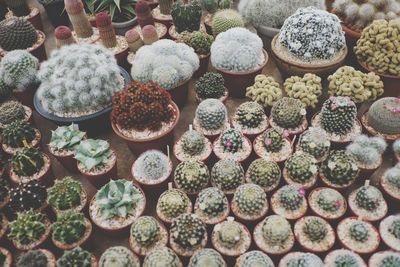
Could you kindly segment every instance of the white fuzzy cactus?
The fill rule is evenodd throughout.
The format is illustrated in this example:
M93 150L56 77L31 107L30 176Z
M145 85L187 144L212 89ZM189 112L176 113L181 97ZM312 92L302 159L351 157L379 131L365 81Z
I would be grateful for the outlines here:
M199 67L199 58L192 48L183 43L177 43L171 40L164 39L156 42L151 45L144 46L139 49L136 54L132 64L131 73L133 79L144 83L149 82L155 82L167 90L174 88L178 84L183 81L190 79L193 74Z
M347 146L346 151L355 157L358 163L364 166L370 166L378 163L382 155L385 151L387 147L387 144L383 138L379 137L369 137L365 135L359 135L353 139L353 142Z
M237 27L221 33L217 36L211 47L211 62L213 66L219 69L238 72L248 71L256 67L264 62L263 45L262 40L255 34L244 28Z

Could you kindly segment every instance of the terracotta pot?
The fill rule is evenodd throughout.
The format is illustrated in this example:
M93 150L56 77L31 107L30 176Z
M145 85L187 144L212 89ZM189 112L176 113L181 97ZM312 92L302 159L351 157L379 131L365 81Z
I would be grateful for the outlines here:
M61 242L54 239L54 233L52 236L52 241L55 246L60 249L65 250L70 250L76 247L82 247L88 240L89 239L92 232L92 225L90 221L86 218L85 219L86 229L83 236L82 235L81 239L71 244L66 244Z
M79 171L77 167L77 161L74 157L74 155L75 155L73 151L69 151L66 155L59 154L56 152L54 152L54 150L48 146L48 150L50 154L56 158L63 166L65 168L70 172L75 173L76 173Z
M288 153L277 152L273 153L268 152L270 156L270 157L265 156L267 152L265 148L263 139L264 137L264 133L262 133L256 137L253 142L253 147L254 151L258 158L263 158L267 160L272 160L277 163L283 168L284 163L290 156L293 152L293 146L290 139L286 138L284 138L284 146L288 147Z
M161 135L150 138L142 138L140 139L136 138L132 138L124 136L118 129L114 123L111 123L113 131L126 142L128 146L133 154L138 155L148 150L153 149L164 151L167 149L167 145L171 145L173 141L174 131L179 120L180 114L178 106L173 102L172 103L175 111L176 117L174 122L170 128Z
M263 49L265 59L264 63L257 67L251 70L243 72L235 72L219 69L216 68L216 71L221 74L224 78L226 87L229 91L229 95L235 98L245 98L246 88L254 84L254 80L256 75L260 74L268 62L269 58L268 53Z
M46 218L45 225L45 233L36 241L30 244L26 245L21 244L13 240L11 240L15 248L21 251L27 251L36 249L43 245L48 238L50 234L51 228L51 222L47 219Z
M368 111L366 111L361 117L361 123L366 132L368 132L369 135L374 136L382 137L384 139L388 142L390 143L400 138L400 134L387 134L379 132L369 125L368 120Z
M210 161L210 159L212 155L213 150L212 147L212 143L206 137L206 142L204 150L205 151L208 153L202 153L205 155L202 157L199 156L195 158L193 157L195 159L203 162L206 163L207 166ZM176 140L173 147L173 152L176 159L180 162L188 160L178 153L178 149L181 148L180 145L181 144L180 139L178 140Z
M389 191L387 187L384 185L383 181L383 177L380 177L379 182L380 188L381 188L383 192L382 192L385 198L387 198L388 202L388 203L392 204L396 206L400 204L400 195L396 195L392 193L394 192Z
M245 136L243 136L243 143L247 143L247 147L246 145L243 145L243 149L247 148L246 147L250 148L248 150L243 152L244 154L243 158L239 159L233 156L231 157L235 160L240 163L244 166L248 166L251 162L252 146L252 142ZM220 154L216 147L219 147L220 137L218 137L213 143L213 151L218 160L221 160L225 158L227 156L223 154Z
M273 39L271 45L272 53L278 67L280 71L284 73L286 77L287 76L291 76L295 75L302 76L307 73L312 73L317 75L321 77L325 77L331 74L344 64L345 59L347 55L348 50L346 46L343 51L339 57L333 61L332 59L329 63L321 64L315 64L299 63L293 62L281 56L279 51L276 47L276 43L279 36L280 35L276 35Z
M234 200L232 200L230 204L230 208L237 221L245 225L250 229L253 230L254 228L260 221L264 219L269 209L268 201L267 199L265 205L260 213L256 216L246 216L240 213Z
M0 246L0 251L4 256L5 254L5 259L3 265L3 267L12 267L13 265L13 256L11 252L5 248L1 247Z
M209 63L210 53L207 55L197 54L199 58L200 62L200 65L197 71L193 74L193 78L198 78L205 74L207 72Z
M33 103L33 99L37 89L39 85L37 84L33 84L35 85L31 85L23 91L13 91L13 94L17 100L23 104L23 105L27 106L32 109L34 107Z
M168 218L162 214L157 204L156 209L156 214L158 219L163 222L165 226L169 229L170 226L174 218ZM168 186L169 186L168 190L163 193L163 194L169 190L173 189L179 191L184 195L187 197L188 202L185 213L192 213L193 209L193 205L186 193L179 189L173 188L172 187L172 183L169 183Z
M34 147L36 148L40 146L41 139L42 137L40 132L38 129L34 128L35 134L35 138L29 143L28 144L29 147ZM16 148L11 147L3 143L2 146L3 151L9 155L11 157L17 152L18 152L22 151L24 147L20 147Z
M349 251L344 249L335 249L337 250L332 250L326 255L324 260L325 266L331 267L336 265L334 262L334 261L339 255L343 255L343 253L343 252L347 253L345 254L346 256ZM358 264L355 266L362 267L367 267L367 264L366 266L365 262L360 255L354 253L353 255L357 257L357 259L356 259Z
M32 48L28 48L27 51L31 53L34 56L39 59L39 63L40 62L47 60L47 56L45 48L45 44L46 34L45 36L44 32L38 31L39 38L38 39L38 43L34 46Z
M381 222L382 219L387 216L388 210L388 206L385 200L381 201L379 203L380 208L382 208L383 213L377 213L376 211L372 212L368 212L368 215L363 214L358 211L357 212L358 207L356 203L356 189L349 194L348 201L348 206L350 211L353 216L362 218L364 221L368 221L373 223L377 222ZM373 215L373 217L368 217L366 216L371 216L369 215Z
M32 6L31 11L32 9L31 14L28 18L27 20L32 23L33 26L38 30L43 31L43 24L42 24L40 12L38 8Z

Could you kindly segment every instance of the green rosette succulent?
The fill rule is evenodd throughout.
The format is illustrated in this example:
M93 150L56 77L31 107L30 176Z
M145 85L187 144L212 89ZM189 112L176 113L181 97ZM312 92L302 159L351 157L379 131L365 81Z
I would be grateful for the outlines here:
M207 167L203 162L199 161L184 161L179 163L175 170L174 175L174 180L178 187L182 190L187 193L198 193L202 189L207 186L210 176L209 171Z
M101 140L88 139L80 142L75 151L76 151L75 157L78 161L85 169L89 171L95 168L108 163L112 154L109 143L107 141Z
M72 150L76 146L82 141L86 133L81 131L79 131L78 125L74 124L72 124L68 126L60 126L53 131L51 133L51 139L49 145L49 146L58 150Z

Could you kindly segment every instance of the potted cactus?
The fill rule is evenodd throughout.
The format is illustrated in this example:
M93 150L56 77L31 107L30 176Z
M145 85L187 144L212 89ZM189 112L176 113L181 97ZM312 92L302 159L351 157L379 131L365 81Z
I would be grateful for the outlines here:
M254 228L253 237L255 243L258 249L270 255L283 255L290 251L293 248L295 241L294 235L290 224L287 219L279 215L269 215Z
M98 191L91 201L89 207L89 214L92 221L100 228L108 232L114 233L123 231L125 229L129 228L132 223L143 213L146 207L146 198L142 190L131 182L123 179L111 180Z
M8 12L5 16L6 18L13 17L18 17L23 18L31 22L35 27L36 28L40 30L43 30L43 26L41 20L40 12L39 8L30 4L29 5L27 0L19 1L15 1L5 0L4 2L8 8Z
M17 184L21 182L25 183L29 181L36 180L40 181L46 184L51 184L54 177L51 167L51 162L49 157L38 148L30 147L25 147L20 151L16 152L12 157L10 163L11 166L8 173L10 178L13 183Z
M142 216L137 219L132 225L130 231L129 241L130 247L136 254L142 256L146 256L150 251L167 245L168 241L168 234L167 230L164 225L151 216Z
M190 259L188 267L198 267L211 266L211 265L215 267L227 267L227 265L221 254L214 250L214 249L209 248L205 248L199 250L194 253Z
M70 210L81 212L86 205L87 201L87 194L81 182L78 181L69 176L63 177L65 178L55 180L55 182L53 186L47 189L47 204L51 207L55 214L60 214Z
M291 252L287 254L280 260L278 267L282 267L301 266L325 267L324 264L320 258L316 255L312 253L298 252Z
M10 194L9 189L10 191L10 186L6 179L4 179L0 178L0 210L7 206L10 200Z
M217 162L212 168L211 173L211 182L212 186L217 187L223 191L226 196L232 196L238 187L245 182L244 179L244 169L240 163L230 158L225 158L227 159L222 159Z
M57 260L57 266L60 267L76 266L85 267L94 267L98 266L98 263L95 256L89 252L80 248L81 247L77 247L73 249L72 250L64 251L63 255Z
M95 7L93 2L89 5L85 2L85 6L82 0L64 0L65 10L68 15L70 21L73 28L73 35L75 39L76 39L78 43L93 43L99 39L99 35L98 30L94 27L92 27L92 22L95 27ZM87 15L86 10L92 14Z
M400 257L398 253L398 252L391 251L389 250L385 250L387 251L382 251L374 253L370 258L369 261L369 266L384 266L382 267L391 266L396 266L400 264Z
M281 176L281 171L277 163L260 158L253 161L248 168L245 175L245 179L247 183L253 183L257 185L262 187L265 192L267 193L272 191L279 185Z
M399 139L394 142L393 142L392 146L394 157L394 162L396 163L400 162L400 139Z
M396 214L398 215L391 215L385 218L380 222L379 229L380 235L382 239L383 242L391 249L398 251L400 250L400 215Z
M13 260L13 256L11 252L7 249L2 247L0 247L0 265L1 263L3 267L12 267Z
M123 91L116 93L113 97L113 101L114 107L111 116L112 126L115 133L126 141L132 153L141 153L149 149L153 149L164 150L168 144L172 142L173 133L179 119L180 115L179 109L173 101L168 93L158 85L154 83L148 83L132 82ZM132 105L132 101L136 102Z
M311 155L305 152L299 151L292 155L286 160L284 168L282 173L285 180L287 184L295 184L305 189L308 189L314 186L317 180L318 176L318 165L315 158Z
M244 164L249 163L248 161L252 151L252 144L248 138L244 135L240 128L233 128L227 127L221 134L213 143L213 151L217 158L220 159L230 158L240 163Z
M138 257L127 248L123 246L113 246L104 251L99 260L99 262L98 266L100 267L117 266L121 266L140 267L140 261Z
M395 204L396 203L400 201L400 166L396 164L396 166L389 169L383 174L380 180L380 184L382 189L386 194L388 196L392 199L390 200L395 200Z
M265 74L258 74L254 79L254 83L250 86L246 88L246 97L253 101L258 103L263 106L266 111L270 111L271 107L279 100L282 98L282 90L279 83L275 81L274 77L263 75Z
M332 251L331 251L325 256L324 263L326 267L348 266L368 267L363 259L359 254L353 252L353 251L345 249L337 249Z
M330 152L328 157L323 161L319 173L319 175L323 183L330 187L340 190L346 189L354 183L357 178L359 174L359 169L356 161L354 157L348 154L342 150L336 150Z
M2 213L0 213L0 240L2 240L3 236L5 236L6 233L8 229L8 220L6 216Z
M163 24L168 28L171 26L172 22L171 10L173 2L172 0L160 0L162 1L157 1L159 5L152 10L152 14L154 18L155 21Z
M235 267L241 267L252 266L252 264L253 264L266 267L273 267L275 266L273 262L269 256L264 253L261 252L256 250L254 250L245 253L239 256L236 261Z
M286 185L277 190L271 197L271 207L275 214L280 215L284 217L289 220L296 220L299 218L304 216L307 211L308 206L307 201L305 197L305 190L293 184L291 185Z
M186 31L189 32L199 31L201 27L202 8L201 7L200 1L194 1L180 0L173 3L171 7L171 13L170 13L172 17L173 23L169 30L169 35L174 39L178 39L181 34Z
M197 249L201 249L206 247L208 239L206 227L204 223L194 214L181 214L172 221L170 229L169 238L169 242L171 247L175 252L178 255L182 257L191 257Z
M174 154L176 158L180 161L196 160L206 162L209 160L212 153L212 144L203 134L198 131L194 130L190 127L190 129L183 134L175 143L173 149Z
M163 247L161 248L155 249L149 252L146 256L143 263L143 267L151 267L156 266L161 263L167 266L179 267L183 267L183 265L177 254L171 249L167 247Z
M51 131L51 138L48 147L49 152L67 169L72 172L78 171L76 159L74 158L76 146L84 139L86 139L86 133L79 130L78 125L72 124L68 126L61 126L57 127L54 131Z
M188 196L182 190L172 188L171 182L169 185L169 189L163 193L161 195L158 200L156 207L156 211L157 217L167 225L171 224L172 220L181 214L186 213L192 213L192 203Z
M288 132L286 131L281 132L280 130L274 128L270 128L263 133L257 136L253 143L254 151L258 157L269 161L273 161L281 164L289 158L293 151L293 148L291 142L288 138Z
M195 83L194 89L196 94L196 99L198 103L199 103L208 98L214 98L219 100L224 103L225 103L228 98L229 93L224 84L224 79L222 75L218 73L211 72L207 72L201 76Z
M369 180L366 180L365 185L357 189L350 193L348 200L349 207L352 212L357 216L362 218L367 221L379 221L386 216L388 210L388 206L382 194L379 189L369 184Z
M325 220L319 217L315 216L305 216L296 221L294 228L294 234L301 247L308 251L315 253L320 253L328 251L332 248L335 242L335 233L331 225Z
M203 10L207 13L203 14L203 19L207 32L211 34L212 32L213 21L213 17L218 11L227 9L231 9L233 2L232 0L202 0L201 2ZM237 22L236 20L235 23L231 23L235 25Z
M80 173L92 183L97 189L103 186L111 179L117 179L117 160L116 153L111 149L109 144L107 141L98 139L88 139L80 142L78 146L75 149L75 155L74 157L77 161L77 167Z
M311 155L315 158L317 163L319 163L326 159L327 155L328 156L331 144L329 140L325 131L320 128L310 127L300 135L299 140L296 147L296 150L305 152Z
M288 97L284 97L279 100L273 105L271 110L270 125L278 130L282 132L286 130L289 135L296 135L302 133L307 128L308 124L306 117L307 112L304 105L300 100L293 98Z
M222 190L216 187L210 187L204 189L199 193L194 206L194 213L207 225L214 225L221 222L225 220L229 214L230 210L229 203L227 198L224 194Z
M262 106L256 102L252 102L248 101L250 102L245 102L238 106L231 120L233 127L242 129L243 134L252 140L258 135L266 130L269 126L268 119L266 115Z
M173 170L173 166L171 161L169 157L160 151L156 150L148 150L139 155L139 157L135 161L132 166L131 172L134 179L136 181L145 189L152 190L158 190L166 188L167 183L171 176Z
M346 200L341 193L334 189L325 187L315 188L308 196L308 202L311 209L314 214L323 218L328 221L335 220L341 217L346 213L347 209L347 204Z
M39 266L56 267L56 259L52 252L46 249L34 249L36 250L31 250L27 252L22 253L15 264L16 267L33 266Z
M193 121L193 126L195 130L203 134L211 140L214 140L220 135L227 125L228 121L228 115L227 109L221 101L217 99L204 99L198 106L195 113L195 117Z
M17 218L9 223L9 229L8 238L13 244L15 248L21 250L26 251L34 249L42 245L47 239L50 234L50 222L48 218L44 214L29 210L30 211L21 212L17 213Z
M2 130L2 147L4 151L8 154L12 156L18 151L18 152L22 151L24 147L39 147L41 139L41 132L37 129L32 127L28 122L18 120L6 125Z
M0 106L0 128L2 129L6 125L13 122L18 120L22 120L28 122L32 120L32 110L27 106L25 106L19 102L14 100L10 100L3 102Z
M196 196L201 190L205 188L209 185L210 175L208 168L203 162L199 161L184 161L179 163L176 168L174 172L174 183L176 187L184 192L190 196Z
M10 188L10 198L8 206L13 213L16 213L31 210L31 209L40 212L44 210L47 206L46 200L47 196L46 188L43 184L35 180L33 180L25 183L21 183L14 187Z

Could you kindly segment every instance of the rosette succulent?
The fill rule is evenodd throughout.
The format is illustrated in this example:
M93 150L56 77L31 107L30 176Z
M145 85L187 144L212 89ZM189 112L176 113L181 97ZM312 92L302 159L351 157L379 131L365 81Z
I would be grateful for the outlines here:
M289 179L296 183L305 184L311 182L318 172L318 166L314 157L307 153L301 151L296 153L289 157L285 163L285 169L288 175Z
M161 210L159 211L165 216L171 219L175 218L176 217L181 214L185 213L190 202L190 200L187 195L183 192L179 190L174 189L170 189L162 194L158 200L157 206L157 210Z
M243 140L243 136L242 132L238 129L234 128L226 128L228 129L224 130L220 137L220 144L223 148L224 152L236 153L242 150L244 141Z
M251 129L258 128L265 119L266 116L264 110L262 106L256 102L246 102L239 105L239 106L236 111L234 117L235 119L241 127Z
M171 240L182 248L185 249L192 249L200 246L204 239L207 234L205 225L196 215L192 214L181 214L173 220L171 225L170 232Z
M86 231L87 227L84 214L72 210L58 215L57 220L51 225L54 240L55 240L64 244L72 244L80 240L84 235Z
M290 211L294 211L299 209L303 204L305 200L304 196L304 192L296 186L292 185L286 185L282 187L281 187L278 192L278 200L281 206L285 209Z
M266 217L262 223L262 235L264 239L269 245L274 246L282 246L288 239L292 233L291 227L288 221L283 217L279 215L273 215Z
M181 138L182 145L182 149L184 153L189 155L192 156L201 155L201 154L204 150L206 146L206 137L199 132L194 130L189 130L184 133Z
M208 131L214 131L223 128L227 120L227 109L221 101L216 99L206 99L201 102L196 109L196 113L195 118L198 122L201 127Z
M198 195L195 206L199 209L194 211L200 216L205 216L213 218L216 218L224 213L228 207L229 204L227 199L223 192L218 188L214 187L210 187L202 190Z
M281 171L277 163L259 158L261 159L257 159L251 163L247 171L248 177L251 182L260 186L264 188L269 188L274 186L278 184L281 176Z
M64 251L63 255L57 260L57 266L62 267L74 266L85 267L91 267L92 265L92 255L88 251L84 250L79 247L77 247L71 250L65 251Z
M198 192L202 189L207 186L210 176L209 171L207 167L203 162L199 161L184 161L179 163L175 170L174 175L174 180L178 187L184 191L184 192L193 194Z
M74 124L72 124L68 126L61 126L57 127L54 131L51 132L51 139L49 145L50 146L55 149L60 150L73 150L85 136L85 132L79 131L78 125Z
M273 106L271 110L271 116L274 122L280 127L286 129L291 129L299 127L305 118L306 112L303 103L299 100L294 98L284 97L277 101Z
M9 228L8 238L18 244L23 245L27 245L31 244L36 241L37 241L45 234L47 226L46 223L47 218L44 214L36 212L32 210L21 212L17 213L17 217L16 220L10 222L8 226Z
M298 148L303 151L313 156L317 159L321 159L328 155L331 143L330 142L325 131L320 128L311 127L301 134L298 143Z
M247 184L240 185L236 190L233 197L233 202L236 206L239 213L246 216L256 216L260 215L267 204L267 197L263 189L259 186L255 184L251 184L245 183Z
M69 176L67 176L62 179L57 179L52 187L47 189L47 201L50 205L58 210L63 211L71 209L80 205L81 203L81 197L83 190L82 184L78 181Z
M74 157L78 160L79 164L82 164L85 170L90 171L96 168L100 168L108 163L109 163L111 155L112 155L112 151L108 142L104 140L96 139L98 140L92 139L88 139L80 142L76 149L75 148L76 153Z
M143 247L148 247L154 244L159 240L161 233L160 226L156 219L154 217L148 216L143 216L141 217L140 217L132 224L131 229L131 236L136 243Z
M355 160L352 156L341 150L331 151L327 158L323 161L321 169L322 173L329 182L335 185L340 186L345 186L353 182L357 178L359 170Z
M234 190L240 185L244 183L244 172L243 168L240 163L228 158L229 159L223 159L217 162L213 167L211 171L211 180L214 185L219 188L225 192Z

